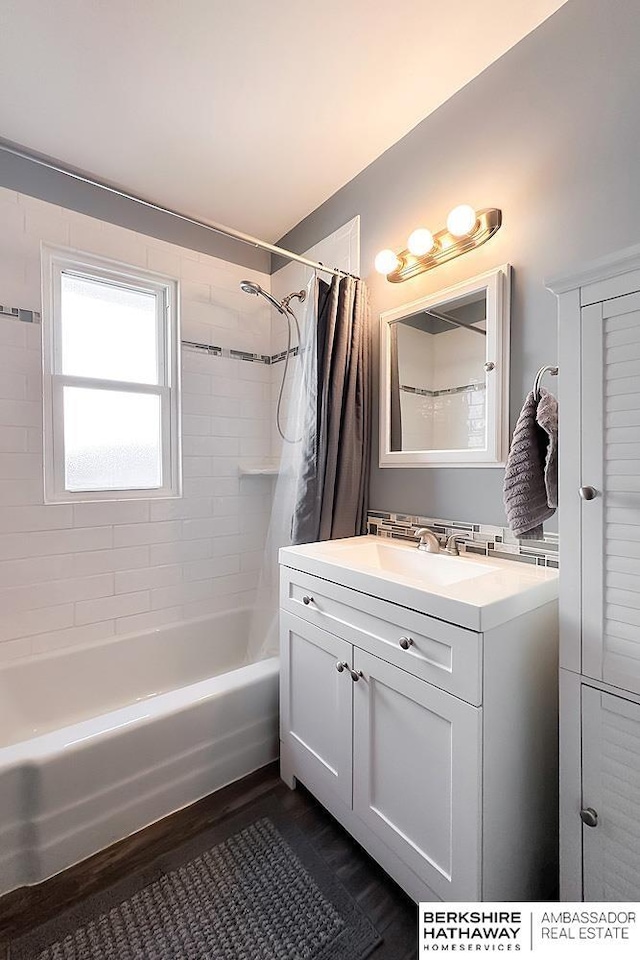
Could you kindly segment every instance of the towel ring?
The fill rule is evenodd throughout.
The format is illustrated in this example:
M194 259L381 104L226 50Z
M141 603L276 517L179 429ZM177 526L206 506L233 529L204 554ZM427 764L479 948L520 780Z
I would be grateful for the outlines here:
M552 376L557 376L559 371L558 366L549 365L545 365L538 370L534 381L533 392L534 398L537 403L540 399L540 389L542 377L548 372Z

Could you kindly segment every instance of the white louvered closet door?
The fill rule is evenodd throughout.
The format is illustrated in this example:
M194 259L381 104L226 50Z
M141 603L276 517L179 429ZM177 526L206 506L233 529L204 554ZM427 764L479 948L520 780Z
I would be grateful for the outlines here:
M596 827L583 825L583 895L585 901L640 901L640 777L638 773L638 756L640 752L640 704L585 686L582 693L582 722L583 806L597 811L598 820Z
M589 496L593 487L597 496L582 501L582 674L640 693L640 294L634 294L583 307L582 313L582 492Z

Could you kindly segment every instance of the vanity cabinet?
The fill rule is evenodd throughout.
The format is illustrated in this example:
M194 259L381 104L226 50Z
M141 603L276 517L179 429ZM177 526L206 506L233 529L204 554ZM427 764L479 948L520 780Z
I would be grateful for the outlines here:
M556 835L556 602L546 603L488 631L476 632L284 564L281 568L281 768L283 778L292 788L299 779L415 900L534 900L554 893ZM282 552L295 564L295 549Z
M560 520L561 578L560 601L560 684L561 746L560 793L561 899L595 901L640 900L640 248L633 248L548 284L559 297Z

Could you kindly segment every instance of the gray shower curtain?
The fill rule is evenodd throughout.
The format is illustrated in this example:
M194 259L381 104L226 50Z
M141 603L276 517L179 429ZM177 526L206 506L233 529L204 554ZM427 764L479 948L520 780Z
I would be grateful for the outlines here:
M362 280L334 277L330 286L321 280L316 281L317 309L317 401L313 423L305 433L303 459L292 526L292 543L302 543L353 536L366 532L366 515L368 495L371 421L370 314L367 288Z

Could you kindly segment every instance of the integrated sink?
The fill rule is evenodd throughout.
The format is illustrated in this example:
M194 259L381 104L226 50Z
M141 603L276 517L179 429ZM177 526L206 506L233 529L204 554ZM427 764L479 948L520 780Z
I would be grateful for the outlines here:
M444 553L434 554L419 550L414 546L386 543L379 538L363 538L345 540L327 541L317 545L317 556L331 562L346 563L353 569L379 572L416 583L426 589L428 585L447 586L494 572L500 568L487 562L480 562L469 559L450 556Z
M524 560L514 561L472 555L450 556L443 552L435 554L419 550L416 543L388 540L373 535L281 548L280 563L287 567L352 588L366 594L478 631L489 629L538 606L557 599L558 572Z

